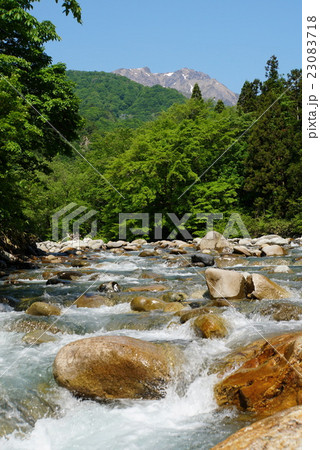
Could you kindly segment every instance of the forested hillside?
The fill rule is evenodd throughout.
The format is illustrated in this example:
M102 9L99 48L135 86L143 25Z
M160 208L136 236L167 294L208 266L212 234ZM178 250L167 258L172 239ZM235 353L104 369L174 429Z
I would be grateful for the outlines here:
M40 183L31 184L26 212L31 221L37 220L39 230L45 234L50 228L50 219L53 211L72 201L85 205L98 211L100 236L116 238L118 234L118 214L122 212L139 212L162 213L164 230L168 225L166 213L173 212L180 217L187 212L193 214L188 223L189 230L195 235L202 235L205 227L204 222L196 219L196 213L223 213L225 219L215 223L215 228L222 231L231 213L240 213L251 235L276 232L285 235L296 235L301 233L301 88L300 70L293 70L287 77L279 76L277 57L271 57L267 64L265 81L255 80L244 84L237 107L225 107L221 101L216 104L202 99L197 84L191 99L182 104L175 104L155 119L135 129L122 127L108 132L90 135L90 145L82 150L90 163L97 167L107 182L95 172L87 163L76 157L70 159L57 156L51 165L52 174L47 175L39 174ZM34 211L42 210L41 219ZM266 110L273 103L273 107Z
M101 72L96 72L74 71L69 70L67 73L69 79L75 83L75 94L80 98L80 112L86 120L85 131L91 133L96 130L100 132L109 131L119 126L123 126L136 128L144 122L152 120L161 112L169 108L172 104L185 102L186 98L180 93L174 89L164 88L160 86L147 87L116 74Z

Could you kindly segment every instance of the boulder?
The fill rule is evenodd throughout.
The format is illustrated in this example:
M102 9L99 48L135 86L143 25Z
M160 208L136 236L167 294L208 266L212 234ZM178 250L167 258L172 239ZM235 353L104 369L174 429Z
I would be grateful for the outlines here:
M206 338L222 338L226 336L228 332L226 327L225 320L220 316L210 313L212 314L204 314L197 317L194 322L193 325L196 331L201 337Z
M169 253L174 255L185 254L188 252L183 248L174 248L172 249L171 249Z
M123 336L103 336L78 340L65 346L58 352L53 365L53 374L56 381L59 385L66 388L78 396L86 398L117 399L123 398L138 399L157 399L165 396L165 389L170 379L173 355L167 347L161 345Z
M302 406L296 406L277 413L271 416L255 422L250 425L239 430L230 436L225 440L212 448L211 450L245 450L249 449L260 450L281 450L285 449L292 450L300 449L302 445Z
M53 305L43 302L34 302L26 311L27 314L37 316L44 316L59 315L61 314L61 310L57 307Z
M71 266L74 267L84 267L88 265L88 262L84 260L79 259L75 259L71 261Z
M202 263L205 266L214 266L215 262L214 257L211 255L207 254L203 254L199 253L201 254L195 254L191 256L191 262L194 264L198 263Z
M54 278L51 278L46 281L46 285L51 285L64 284L68 284L69 282L69 281L65 279L61 279L57 277L52 277Z
M289 333L272 338L267 342L262 342L260 348L256 350L254 356L246 361L240 368L216 385L214 390L216 399L219 406L235 406L244 411L252 412L268 416L285 409L301 404L302 386L301 374L302 370L302 360L301 333Z
M157 298L139 296L134 298L131 302L130 306L133 311L144 312L155 310L161 310L165 312L176 312L185 308L180 302L174 302L168 303L162 300Z
M130 243L132 244L130 245L137 246L141 246L148 243L147 242L145 239L136 239Z
M286 252L284 248L279 245L263 245L262 250L262 256L282 256L286 254Z
M19 304L20 302L21 301L11 296L4 295L0 295L0 303L3 304L8 305L13 308L17 307Z
M262 299L269 299L271 300L289 298L291 294L287 290L283 288L263 275L252 273L252 281L254 289L248 296L249 298L253 298L261 300Z
M231 299L242 299L246 297L246 282L245 278L242 273L235 271L231 270L227 270L212 268L208 268L205 272L206 280L209 292L212 299L222 298Z

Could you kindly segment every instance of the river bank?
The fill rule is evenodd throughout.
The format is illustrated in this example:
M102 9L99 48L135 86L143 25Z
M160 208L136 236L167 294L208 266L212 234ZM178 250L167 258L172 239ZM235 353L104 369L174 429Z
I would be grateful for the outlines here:
M3 404L1 423L1 447L6 448L50 448L54 449L93 448L133 448L208 449L222 441L234 432L255 421L261 416L250 407L239 407L230 400L223 406L217 395L217 385L240 369L244 361L239 361L222 374L223 362L236 350L265 337L269 340L286 333L295 333L301 331L301 239L284 239L274 235L252 240L226 240L218 235L210 235L205 239L192 242L165 241L149 244L142 240L128 242L79 241L56 244L47 242L36 245L43 254L29 258L37 267L30 270L20 269L8 272L0 279L0 295L10 301L2 301L0 355ZM53 365L58 351L79 340L115 336L136 339L158 345L168 345L180 352L179 368L169 380L160 398L118 398L104 402L78 398L72 391L58 385L53 375ZM266 277L288 292L287 298L259 298L257 286L231 295L226 290L220 297L214 293L224 288L224 277L216 281L217 270L233 274L241 280L251 280L254 274ZM209 336L196 320L207 314L221 318L226 331L217 337L211 326ZM59 315L37 315L27 310L38 302L47 304L59 309ZM137 296L145 299L137 310ZM188 320L182 319L183 314L192 315ZM199 308L209 309L198 314Z

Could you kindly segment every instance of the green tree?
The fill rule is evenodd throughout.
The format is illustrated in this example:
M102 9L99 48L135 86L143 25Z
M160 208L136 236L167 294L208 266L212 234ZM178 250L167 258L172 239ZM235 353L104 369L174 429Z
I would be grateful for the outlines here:
M25 182L33 180L36 170L46 170L46 162L58 152L71 151L66 142L77 138L77 130L83 122L78 112L78 100L73 93L73 85L66 77L64 64L50 65L51 59L45 52L44 44L50 40L59 39L53 24L49 21L39 22L30 13L33 1L19 0L3 0L0 5L0 76L1 92L0 125L1 132L0 143L0 159L2 163L0 169L1 190L0 203L0 217L2 227L7 227L12 220L14 226L24 220L21 207ZM81 20L80 8L76 0L62 2L65 14L71 12L77 20ZM58 134L47 122L60 132Z
M224 102L223 101L219 99L216 104L214 108L215 111L219 113L221 113L225 108Z
M193 88L191 98L194 99L201 101L203 100L202 98L202 94L199 86L196 82Z

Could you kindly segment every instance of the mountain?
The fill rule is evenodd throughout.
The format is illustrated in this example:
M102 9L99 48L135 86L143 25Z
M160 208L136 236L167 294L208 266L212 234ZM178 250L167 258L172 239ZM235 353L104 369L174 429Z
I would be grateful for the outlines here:
M119 69L114 71L115 74L121 75L146 86L151 86L158 85L169 88L173 88L177 90L188 97L190 97L195 83L198 83L204 99L214 98L216 100L220 99L227 105L235 105L239 96L215 79L204 73L186 68L181 69L175 72L163 73L152 73L148 67L142 67L144 68L128 69Z
M121 125L128 126L134 128L139 126L144 122L154 119L160 112L165 110L175 103L182 103L186 101L186 97L174 89L169 89L159 86L148 87L115 74L103 72L94 72L69 70L67 73L68 77L75 83L75 92L81 101L80 106L80 112L86 120L86 132L91 132L95 130L102 131L109 131Z

